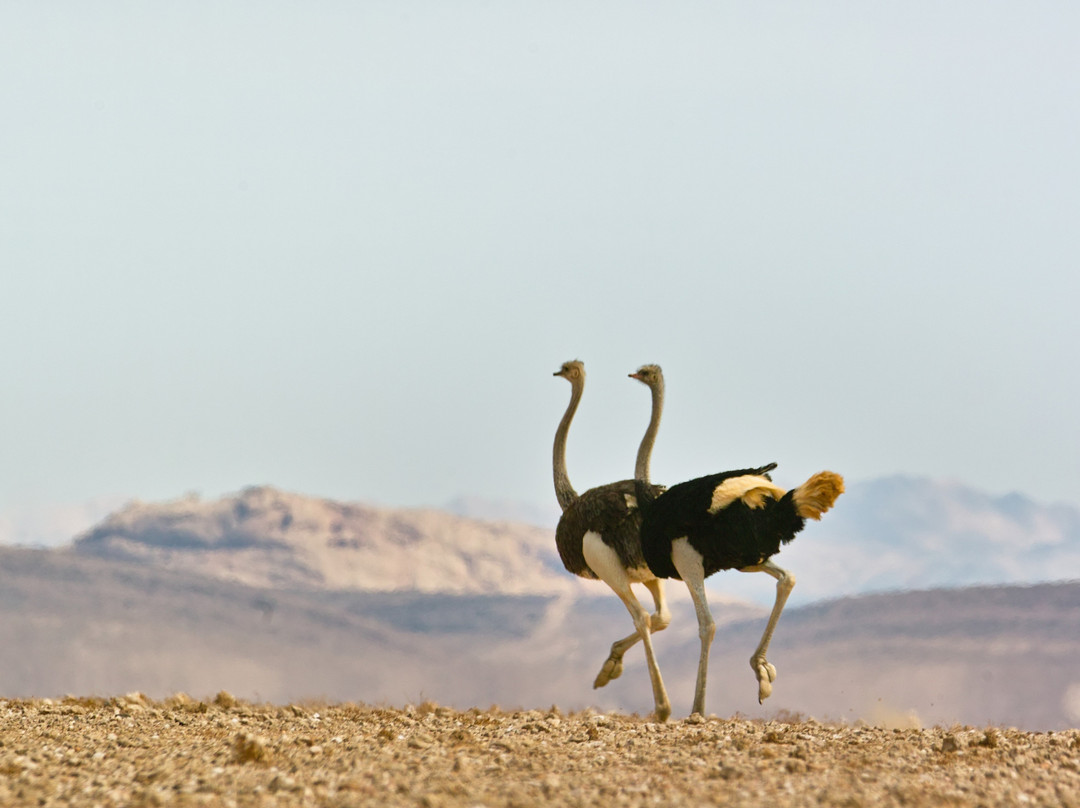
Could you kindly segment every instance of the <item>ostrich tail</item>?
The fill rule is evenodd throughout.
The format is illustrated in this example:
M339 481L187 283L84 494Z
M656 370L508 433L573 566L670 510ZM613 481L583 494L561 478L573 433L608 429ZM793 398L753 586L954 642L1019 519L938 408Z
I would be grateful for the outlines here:
M844 492L844 482L842 476L830 471L823 471L815 474L793 492L793 500L797 513L802 517L817 520L832 507L839 495Z

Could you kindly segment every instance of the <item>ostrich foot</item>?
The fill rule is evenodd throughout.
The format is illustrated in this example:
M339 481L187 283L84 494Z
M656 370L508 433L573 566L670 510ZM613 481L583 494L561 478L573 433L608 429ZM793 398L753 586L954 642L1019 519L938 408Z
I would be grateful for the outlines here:
M656 707L655 714L658 723L665 723L670 716L671 712L670 704L664 703Z
M759 685L759 705L772 694L772 684L776 678L776 668L763 657L756 656L751 658L750 664L756 675Z
M594 681L593 688L597 689L606 685L612 680L619 678L623 671L623 662L622 655L616 655L613 653L604 663L601 670L598 674Z

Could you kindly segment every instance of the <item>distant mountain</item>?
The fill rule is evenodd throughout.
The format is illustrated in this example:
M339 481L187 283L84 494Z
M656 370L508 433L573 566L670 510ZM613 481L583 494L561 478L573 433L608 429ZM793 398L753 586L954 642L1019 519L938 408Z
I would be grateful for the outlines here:
M170 502L151 504L133 501L75 540L73 548L78 555L127 560L171 570L184 570L253 586L488 594L568 594L588 584L566 573L557 555L551 530L515 523L481 521L430 510L380 508L302 496L264 486L248 488L235 495L208 502L192 496Z
M989 584L1017 584L1080 578L1080 509L1065 504L1045 505L1015 493L997 498L955 483L900 476L850 483L834 508L818 522L812 522L775 560L795 573L798 581L790 603L799 604L862 593ZM710 578L711 588L763 603L772 597L772 587L760 577L727 573Z
M923 725L961 723L977 725L993 724L1047 730L1080 727L1080 582L1033 585L924 590L846 598L785 611L769 656L780 671L773 704L810 715L904 726L917 718ZM760 635L760 622L742 622L718 633L716 645L732 662L717 672L715 693L737 693L747 687L741 667ZM682 670L696 662L691 646L667 655L667 665Z
M162 504L129 503L74 541L79 554L134 560L173 569L183 569L258 586L292 586L461 593L552 594L576 591L607 595L602 583L581 581L565 572L556 554L552 527L556 510L463 498L449 505L457 512L379 508L291 494L268 487L254 487L218 500L204 501L194 496ZM848 484L848 490L821 522L812 522L776 559L795 574L798 581L790 602L796 605L862 593L984 584L1014 584L1080 578L1080 508L1037 503L1018 494L994 497L954 483L899 476ZM767 576L727 572L709 579L710 591L767 606L775 588ZM676 582L673 593L685 589Z
M182 690L201 696L225 689L249 698L283 701L308 697L395 703L425 698L460 707L496 704L649 712L653 701L639 648L628 654L623 678L596 692L590 685L612 642L633 630L625 608L602 584L569 576L558 560L551 528L463 517L439 511L377 508L256 487L210 502L192 496L163 504L128 503L61 550L0 549L0 696L112 693L140 690L159 696ZM1016 495L994 498L954 484L897 477L852 485L821 523L812 523L778 558L799 580L769 654L781 673L772 700L759 708L749 661L775 588L769 577L727 572L710 578L712 608L720 626L713 648L708 707L718 714L770 715L782 709L827 718L894 723L995 723L1052 730L1080 724L1080 583L937 590L940 585L1037 581L1080 577L1080 512L1068 506L1043 505ZM699 644L696 620L682 584L671 582L673 625L654 639L676 716L689 710ZM462 503L461 511L495 513L493 504ZM876 589L894 593L845 598Z
M905 476L894 476L862 482L849 481L846 492L820 523L812 523L776 560L795 573L798 581L790 602L797 604L864 593L985 584L1018 584L1080 578L1080 509L1069 505L1040 503L1017 493L994 497L958 483ZM447 505L453 512L484 519L509 519L553 527L559 517L554 505L546 513L542 507L464 498ZM709 579L710 590L765 604L774 596L770 578L727 573Z
M112 695L138 690L159 698L180 691L204 698L223 689L247 699L280 703L308 698L396 705L428 699L459 708L476 706L585 708L649 713L653 702L640 646L627 653L624 676L598 691L590 685L613 640L632 630L625 608L612 596L461 594L255 587L218 577L65 550L0 549L0 696ZM773 697L761 708L748 660L764 625L763 609L735 603L717 605L719 627L712 650L707 709L717 714L768 717L784 711L825 719L864 720L896 726L961 723L1053 730L1080 725L1080 583L924 591L850 598L786 611L769 654L779 673ZM683 598L673 603L674 623L653 638L677 718L690 710L699 643L692 606Z

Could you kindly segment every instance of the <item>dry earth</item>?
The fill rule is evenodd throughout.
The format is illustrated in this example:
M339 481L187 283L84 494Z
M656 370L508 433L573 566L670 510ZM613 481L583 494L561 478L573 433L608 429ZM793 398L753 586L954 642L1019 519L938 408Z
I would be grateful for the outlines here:
M1080 730L1035 734L1004 728L889 729L794 720L756 721L695 717L660 725L642 717L588 712L564 715L558 709L505 712L497 709L458 711L428 703L397 709L352 705L314 704L279 706L248 704L222 692L214 699L200 702L181 695L156 703L139 694L114 699L0 700L0 804L115 806L378 806L687 805L988 806L1045 805L1080 807Z

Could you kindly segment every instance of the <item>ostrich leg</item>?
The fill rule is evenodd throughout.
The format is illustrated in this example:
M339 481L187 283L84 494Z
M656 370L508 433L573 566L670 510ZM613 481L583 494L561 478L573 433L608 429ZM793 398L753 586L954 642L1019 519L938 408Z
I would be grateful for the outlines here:
M658 721L663 722L671 715L670 703L655 656L651 639L649 614L636 598L632 591L628 572L622 565L615 551L606 545L598 533L590 531L585 534L583 541L583 554L589 566L620 598L630 613L636 630L644 644L647 663L653 690L656 716Z
M773 683L776 677L776 668L766 660L766 653L776 626L785 604L795 584L795 578L793 574L779 567L769 559L762 564L741 569L742 572L765 572L777 580L776 598L767 625L756 650L750 659L750 664L759 682L759 704L771 695Z
M682 580L686 583L694 604L699 626L699 635L701 643L699 662L692 713L705 714L705 698L709 652L715 633L715 623L708 606L704 585L705 577L703 559L700 553L691 546L687 538L679 538L672 543L672 561Z
M602 687L620 676L623 671L623 657L626 652L642 639L640 633L635 632L613 643L611 647L609 656L604 663L593 684L594 689ZM653 579L643 582L652 595L656 610L649 618L650 634L662 630L670 624L671 616L663 593L663 582L659 579Z

